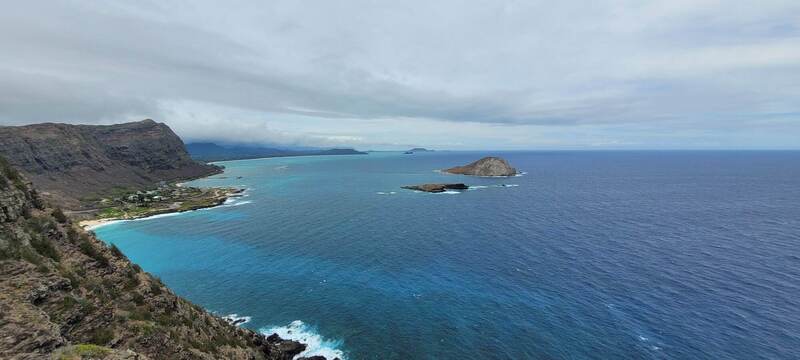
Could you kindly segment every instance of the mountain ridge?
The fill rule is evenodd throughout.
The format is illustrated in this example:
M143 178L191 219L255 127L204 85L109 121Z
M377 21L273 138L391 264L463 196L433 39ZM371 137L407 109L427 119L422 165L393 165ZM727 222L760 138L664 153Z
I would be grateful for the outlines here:
M310 150L284 149L273 147L268 147L245 145L222 145L212 142L191 142L185 145L188 152L193 159L207 162L250 159L276 157L299 156L330 155L364 155L368 153L349 148L316 149Z
M20 170L42 193L46 199L66 208L74 209L82 207L82 200L100 196L121 188L138 190L152 186L162 181L168 182L198 178L221 172L220 168L193 160L189 155L182 140L165 124L146 119L141 121L110 125L75 125L56 123L45 123L21 126L0 126L0 155L6 158L10 164Z

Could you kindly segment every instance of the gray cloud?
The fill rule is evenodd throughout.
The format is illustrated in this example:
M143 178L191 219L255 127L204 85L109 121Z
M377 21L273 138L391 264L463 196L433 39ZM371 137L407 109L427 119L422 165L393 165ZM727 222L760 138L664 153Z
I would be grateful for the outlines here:
M313 145L380 147L419 145L459 148L640 147L800 147L800 126L800 4L794 1L657 1L548 2L507 0L488 2L390 2L356 1L307 3L294 1L259 2L239 1L224 5L212 1L103 3L75 1L20 2L5 7L0 20L0 125L38 122L107 123L150 117L170 124L183 138Z

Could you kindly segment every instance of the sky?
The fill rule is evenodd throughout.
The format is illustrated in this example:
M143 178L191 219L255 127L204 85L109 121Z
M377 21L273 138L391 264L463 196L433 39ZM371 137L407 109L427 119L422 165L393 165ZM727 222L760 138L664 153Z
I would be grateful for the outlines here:
M389 150L420 146L438 149L800 149L800 1L757 0L579 1L494 0L380 1L93 1L9 1L0 13L0 126L48 122L107 124L151 118L167 124L185 140Z

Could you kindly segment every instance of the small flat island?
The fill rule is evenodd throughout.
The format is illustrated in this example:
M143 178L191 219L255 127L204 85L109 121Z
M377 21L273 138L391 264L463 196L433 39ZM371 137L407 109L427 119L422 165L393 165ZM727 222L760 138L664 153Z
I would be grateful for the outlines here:
M467 165L454 167L444 170L446 173L456 174L478 176L496 176L501 177L513 176L518 174L517 170L511 166L506 160L498 157L485 157Z
M434 193L440 193L444 192L448 190L466 190L470 187L462 183L452 183L450 184L424 184L418 185L404 186L401 188L412 190Z

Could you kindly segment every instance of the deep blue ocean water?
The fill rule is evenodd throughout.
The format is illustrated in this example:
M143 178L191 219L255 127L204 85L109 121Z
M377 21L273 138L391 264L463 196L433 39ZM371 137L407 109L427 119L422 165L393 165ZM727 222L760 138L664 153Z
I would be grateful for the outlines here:
M347 359L790 359L800 357L800 152L651 152L520 152L498 153L527 174L511 178L479 178L441 174L433 170L471 162L489 153L443 152L424 154L373 153L365 156L279 158L225 162L226 173L191 183L200 186L246 186L248 195L226 206L170 216L112 224L95 230L104 241L115 244L146 270L158 276L179 295L222 315L234 313L252 318L244 327L302 337L313 345L308 354L342 352ZM403 185L441 181L466 183L483 187L455 194L428 194L399 189Z

